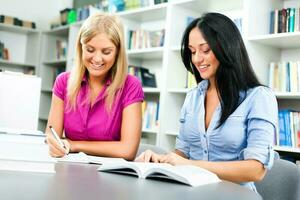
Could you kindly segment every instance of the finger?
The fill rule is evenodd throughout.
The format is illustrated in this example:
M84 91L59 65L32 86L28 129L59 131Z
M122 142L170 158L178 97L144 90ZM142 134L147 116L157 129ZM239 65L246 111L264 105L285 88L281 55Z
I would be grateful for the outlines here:
M151 160L151 156L152 158L153 152L151 150L147 150L145 151L144 162L150 162Z
M47 136L47 142L49 147L49 151L56 155L60 156L61 157L65 155L66 154L66 150L65 149L60 147L60 146L56 141L54 138L49 137L49 139Z
M145 152L141 153L135 160L137 162L144 162L144 160Z
M56 149L59 151L64 153L64 154L66 153L66 149L63 148L57 141L53 136L49 136L49 138L47 135L47 141L48 145L54 146L52 147Z
M50 155L54 155L54 157L61 157L65 155L64 152L62 152L51 145L49 145L49 153Z

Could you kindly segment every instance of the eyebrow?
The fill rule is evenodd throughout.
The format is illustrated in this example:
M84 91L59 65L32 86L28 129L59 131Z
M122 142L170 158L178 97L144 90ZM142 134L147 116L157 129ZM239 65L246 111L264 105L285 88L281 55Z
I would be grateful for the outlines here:
M101 49L103 50L111 50L115 48L112 46L108 46L110 47L105 47ZM88 48L96 48L92 46L88 44L86 44L82 45Z
M200 46L202 46L209 43L205 42L200 44L198 45ZM188 47L193 47L190 45L188 45Z

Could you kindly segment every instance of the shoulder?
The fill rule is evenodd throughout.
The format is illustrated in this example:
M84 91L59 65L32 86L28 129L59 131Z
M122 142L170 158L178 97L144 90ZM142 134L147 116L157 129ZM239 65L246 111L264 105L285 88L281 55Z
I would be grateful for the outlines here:
M70 72L63 72L59 74L56 78L57 81L63 82L67 82L70 76Z
M250 110L251 115L250 113L249 117L262 118L271 121L275 124L276 124L276 120L278 113L278 107L276 97L272 90L269 88L265 86L259 86L252 89L248 90L247 94L246 101L245 103Z
M124 87L125 89L128 88L126 89L133 87L139 87L143 88L142 87L141 81L135 76L131 75L128 74L124 83Z
M253 88L252 88L247 91L247 99L248 97L252 99L254 100L252 101L260 101L269 100L276 101L276 97L273 91L269 88L265 86L258 86Z

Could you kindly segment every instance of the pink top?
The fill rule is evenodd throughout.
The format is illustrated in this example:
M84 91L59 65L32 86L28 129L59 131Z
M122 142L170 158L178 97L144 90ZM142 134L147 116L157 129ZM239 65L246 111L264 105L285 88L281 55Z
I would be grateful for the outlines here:
M107 113L105 106L105 102L104 93L110 83L110 80L107 81L105 86L98 96L95 103L92 108L86 103L86 95L88 94L89 88L86 78L82 79L81 88L77 100L77 108L71 110L66 108L68 98L67 95L67 83L70 73L68 72L64 72L57 77L53 88L53 93L58 97L64 101L64 129L66 137L72 140L101 141L119 141L120 137L122 118L122 112L125 107L136 102L142 102L144 98L141 82L135 76L127 75L123 90L119 91L114 103L113 108L111 113Z

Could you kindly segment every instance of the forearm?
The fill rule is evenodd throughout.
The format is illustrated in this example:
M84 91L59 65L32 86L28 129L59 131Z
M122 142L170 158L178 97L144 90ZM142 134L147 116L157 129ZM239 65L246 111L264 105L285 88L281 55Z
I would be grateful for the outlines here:
M83 152L90 155L109 157L118 157L123 158L127 160L133 160L135 157L137 151L138 145L138 143L126 143L122 141L69 141L71 145L71 152Z
M202 167L218 175L219 178L233 182L240 183L240 182L259 181L264 177L266 171L263 166L259 161L253 160L234 161L218 162L198 161L194 160L190 160L190 164Z

